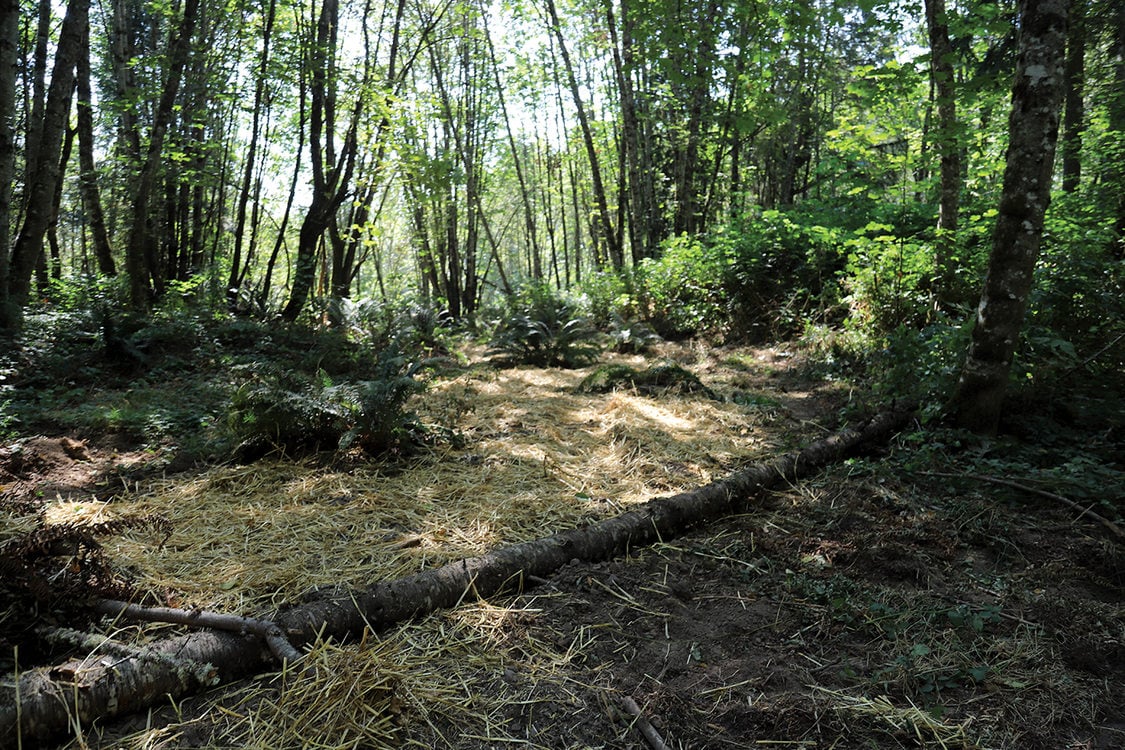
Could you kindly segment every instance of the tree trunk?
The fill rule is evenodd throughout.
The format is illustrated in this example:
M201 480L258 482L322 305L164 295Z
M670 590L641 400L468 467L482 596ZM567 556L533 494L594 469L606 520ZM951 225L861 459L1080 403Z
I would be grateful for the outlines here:
M943 303L951 302L956 270L953 257L956 245L961 184L961 147L959 142L952 46L950 42L945 0L925 0L926 16L930 46L931 72L936 101L937 125L934 136L940 157L939 210L935 244L934 270L936 279L935 290L937 299Z
M238 298L238 289L242 276L242 245L245 229L247 210L252 188L259 139L261 131L261 120L269 62L271 38L275 18L276 0L269 0L262 36L262 50L259 62L254 98L251 129L236 212L236 222L232 246L232 253L226 291L228 302L232 307Z
M343 639L458 604L468 597L485 597L517 592L575 559L591 561L611 558L655 541L666 540L713 519L744 509L763 490L807 477L825 466L886 440L909 423L913 415L900 411L881 414L860 428L847 430L809 445L803 451L753 465L721 481L679 495L651 500L636 510L596 523L459 561L393 581L377 583L342 597L316 601L282 611L275 620L290 643L298 648L322 636ZM263 639L206 630L169 639L133 654L81 660L52 668L42 668L21 674L18 685L0 685L0 738L22 737L24 744L44 741L69 730L75 721L86 727L95 719L122 715L266 668L271 662L270 653Z
M88 224L99 272L106 276L116 276L116 271L100 197L94 159L94 134L92 96L90 78L90 36L87 28L78 62L76 87L77 101L77 135L79 143L80 187L83 207L88 217Z
M76 67L88 18L89 0L72 0L68 5L56 49L55 60L39 135L37 152L27 154L33 177L27 187L27 205L23 225L12 250L9 283L9 293L14 304L22 307L29 298L31 276L43 251L43 241L50 222L54 195L61 177L60 160L74 87Z
M1110 129L1117 139L1118 149L1117 154L1121 154L1122 144L1125 144L1125 3L1117 2L1114 20L1114 37L1112 58L1114 62L1114 88L1109 106L1109 123ZM1115 256L1120 259L1125 259L1125 165L1120 157L1110 168L1110 173L1117 196L1115 232Z
M13 186L16 167L15 117L16 107L16 65L18 58L18 42L20 14L20 0L0 0L0 331L11 330L19 326L19 310L9 300L9 249L11 237Z
M1084 97L1086 22L1086 0L1072 0L1064 78L1065 100L1064 130L1061 143L1062 157L1062 190L1068 193L1074 192L1079 186L1081 179L1081 157L1082 135L1084 128Z
M617 240L617 234L611 221L607 196L587 111L581 97L575 72L564 39L554 0L546 0L551 32L555 36L578 118L591 171L591 183L600 223L600 231L606 244L614 270L619 271L624 269L623 251Z
M182 19L168 44L169 71L156 111L146 153L133 198L131 214L132 225L126 250L126 266L129 277L130 303L134 310L147 313L152 303L152 275L156 270L150 228L150 200L156 187L165 137L172 120L182 74L190 52L190 47L200 0L185 0Z
M1045 212L1049 204L1053 163L1058 131L1066 36L1067 0L1022 0L1018 63L1013 91L1006 167L989 265L976 315L971 344L949 410L957 425L981 433L994 433L998 427L1003 399L1015 350L1018 343L1039 250Z
M486 44L501 113L504 123L508 142L519 187L524 215L525 228L532 253L537 256L540 252L532 196L525 177L522 160L512 127L501 78L499 65L496 58L491 28L484 1L480 5L482 16L485 20L482 32Z

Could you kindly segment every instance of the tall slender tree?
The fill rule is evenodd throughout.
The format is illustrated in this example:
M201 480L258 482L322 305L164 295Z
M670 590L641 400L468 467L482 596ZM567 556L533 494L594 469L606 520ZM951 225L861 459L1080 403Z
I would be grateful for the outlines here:
M83 206L88 217L89 229L99 272L107 276L115 276L116 270L101 200L95 163L94 123L93 99L91 86L90 37L87 29L77 65L76 93L77 97L77 116L76 123L79 146L80 188Z
M1069 193L1078 189L1081 179L1081 155L1085 113L1084 98L1086 31L1086 10L1087 0L1071 0L1070 18L1065 69L1065 99L1062 143L1062 189Z
M986 278L975 318L970 347L949 407L956 424L983 434L997 431L1013 357L1018 344L1039 251L1044 215L1051 199L1051 185L1064 78L1068 0L1022 0L1020 4L1019 53L1009 117L1009 139L1001 198Z
M545 0L549 30L556 40L558 52L563 64L563 73L570 91L581 131L590 169L591 187L597 208L598 224L600 239L604 242L614 269L621 270L625 267L623 250L618 240L618 234L610 215L609 204L597 148L595 144L588 110L581 95L577 76L567 46L554 0Z
M937 128L932 132L940 159L939 178L939 206L935 245L936 298L941 302L949 302L948 296L952 290L956 270L953 255L957 241L960 195L962 185L961 144L958 135L957 107L953 58L954 54L949 34L949 25L945 0L925 0L926 17L930 49L930 72L937 112Z
M131 225L126 252L126 266L129 278L130 303L134 310L143 312L150 309L153 292L151 281L156 266L151 228L151 203L161 163L164 141L171 124L184 68L191 50L191 42L200 5L200 0L185 0L183 11L178 23L174 25L168 44L169 69L155 112L145 154L131 202Z
M17 147L15 140L16 88L16 66L18 58L18 40L20 13L20 0L0 0L0 331L9 330L18 326L19 308L11 302L9 292L9 247L11 239L10 228L12 220L13 184L16 166Z
M26 155L33 165L26 190L27 198L23 223L11 254L9 284L9 293L14 304L22 306L28 301L31 276L43 252L43 242L50 222L56 189L61 176L61 156L70 110L78 60L88 20L89 0L70 0L61 28L35 151Z

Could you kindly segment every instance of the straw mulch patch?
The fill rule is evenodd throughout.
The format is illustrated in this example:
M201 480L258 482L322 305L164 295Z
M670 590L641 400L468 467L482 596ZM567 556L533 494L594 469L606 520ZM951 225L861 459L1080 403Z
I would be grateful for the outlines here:
M311 673L268 674L108 727L78 727L72 747L442 748L649 748L626 697L669 747L946 748L1116 748L1125 746L1124 555L1100 530L1053 507L998 501L986 489L908 476L890 477L855 461L770 498L756 510L609 562L572 563L524 595L463 604L345 644L319 641L308 654ZM160 512L176 529L163 550L142 534L110 542L109 554L172 603L264 616L283 603L409 573L614 514L645 499L696 487L744 465L821 436L849 394L835 384L797 381L783 351L711 350L669 346L658 356L674 358L725 400L676 393L642 394L629 388L582 396L575 389L591 371L474 368L433 384L416 405L424 420L459 431L463 447L435 449L404 464L379 465L276 460L140 484L112 503L53 503L57 516ZM144 643L162 630L152 625L121 628L114 637ZM620 357L614 361L644 370L645 359Z
M534 539L588 520L604 518L652 497L691 489L778 449L777 437L761 428L778 417L733 403L673 395L654 399L622 390L593 397L574 393L583 371L482 368L434 385L416 405L425 420L448 426L460 433L463 448L439 448L411 460L409 464L327 466L318 459L261 461L247 466L221 466L190 478L176 477L154 482L99 508L107 515L160 513L176 530L163 548L155 549L142 538L121 541L110 551L114 558L139 573L143 586L168 593L176 606L197 606L243 614L260 614L324 588L357 585L398 577L507 544ZM90 503L58 505L54 514L90 513Z

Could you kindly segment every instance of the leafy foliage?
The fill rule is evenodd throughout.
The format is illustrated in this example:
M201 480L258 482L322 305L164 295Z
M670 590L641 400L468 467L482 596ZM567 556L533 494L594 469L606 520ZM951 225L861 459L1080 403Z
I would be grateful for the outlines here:
M516 301L508 315L500 323L490 341L488 354L506 363L569 368L584 366L597 359L601 349L596 341L597 333L586 317L575 311L572 305L541 287L532 287L525 294L524 298Z
M724 279L727 267L727 259L721 247L696 237L682 235L668 240L663 244L659 258L644 260L637 272L637 298L647 320L660 335L671 338L681 338L705 332L718 332L726 329L730 316L730 310L724 290Z
M393 348L380 353L372 379L335 382L322 371L316 379L271 368L252 373L252 379L234 394L229 419L231 427L241 441L235 455L242 460L251 460L274 448L296 451L358 447L373 453L407 449L412 440L422 434L422 428L405 407L409 398L424 388L416 376L429 362L410 363Z
M578 388L579 393L605 393L621 388L630 388L646 394L660 394L669 392L688 393L700 393L711 399L718 399L717 395L700 381L696 375L671 361L657 364L643 370L639 370L625 365L613 364L600 366L584 379Z

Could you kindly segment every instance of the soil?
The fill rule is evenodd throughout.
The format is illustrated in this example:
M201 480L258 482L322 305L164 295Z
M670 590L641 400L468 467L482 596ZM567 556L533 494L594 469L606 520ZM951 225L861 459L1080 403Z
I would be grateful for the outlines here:
M622 701L631 697L668 747L687 748L932 748L1125 749L1125 547L1102 526L1046 499L975 481L879 467L893 453L834 467L815 480L763 498L752 511L603 564L575 561L522 595L500 603L508 609L487 661L459 669L462 693L495 707L485 728L436 711L422 717L404 709L397 735L403 746L449 747L654 748ZM37 437L0 450L0 484L9 499L106 492L115 476L144 464L144 455L108 441ZM701 358L692 369L709 384L762 389L797 421L826 420L846 402L848 391L834 383L801 381L782 350L757 350L757 372L718 367L715 357ZM221 694L193 698L148 716L119 722L77 743L111 747L132 733L163 724L179 728L151 747L222 746L222 722L211 709L224 701Z

